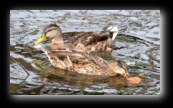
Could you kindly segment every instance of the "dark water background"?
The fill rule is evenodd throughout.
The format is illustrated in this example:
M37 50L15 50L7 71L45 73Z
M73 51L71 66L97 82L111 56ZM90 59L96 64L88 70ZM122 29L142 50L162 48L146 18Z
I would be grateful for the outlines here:
M13 95L156 95L160 94L160 10L86 10L24 10L11 10L10 13L10 94ZM98 53L98 56L100 56L107 60L120 60L131 63L129 66L131 76L137 76L142 78L142 82L137 85L128 85L124 83L124 79L120 77L103 78L91 76L81 75L65 71L52 67L49 62L46 56L43 52L34 49L32 45L34 41L40 37L44 27L51 23L57 23L61 28L65 39L68 40L69 37L74 35L80 32L95 31L100 30L104 27L111 22L118 24L119 33L117 37L114 41L114 50L111 55L104 53ZM47 42L45 45L49 45Z

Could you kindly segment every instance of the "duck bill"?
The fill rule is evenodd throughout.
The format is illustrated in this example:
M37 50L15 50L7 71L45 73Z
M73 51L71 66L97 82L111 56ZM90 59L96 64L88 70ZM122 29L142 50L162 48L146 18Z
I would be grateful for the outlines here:
M34 45L36 45L43 42L47 40L46 36L43 34L42 34L41 38L40 38L34 42Z
M122 75L126 78L130 77L129 73L127 72L126 72Z

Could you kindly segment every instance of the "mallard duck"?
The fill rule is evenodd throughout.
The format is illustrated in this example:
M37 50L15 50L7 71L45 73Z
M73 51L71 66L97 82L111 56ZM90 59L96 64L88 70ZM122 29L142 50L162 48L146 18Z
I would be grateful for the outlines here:
M112 41L116 38L118 31L118 29L116 25L115 24L113 25L104 27L101 31L93 32L87 32L76 35L75 38L70 40L66 42L64 42L62 32L59 26L55 24L51 24L44 28L41 38L40 38L36 41L33 43L36 45L47 40L48 38L51 39L51 44L50 46L51 50L64 50L66 49L71 50L75 50L88 53L95 52L102 52L100 51L112 52Z
M42 51L44 51L48 58L51 64L55 67L57 67L61 69L67 70L71 72L75 72L80 74L96 76L109 77L113 76L122 75L126 80L128 84L137 84L141 82L141 78L137 77L131 77L129 73L128 67L126 63L122 61L107 61L100 57L95 55L81 52L77 52L68 50L51 51L46 49L42 49Z
M126 64L127 63L125 63L121 61L109 61L109 62L100 57L95 55L82 52L77 52L69 50L61 50L51 51L46 49L42 49L42 50L47 56L50 62L53 66L61 69L70 71L71 72L75 72L81 74L92 75L108 77L109 76L115 76L119 74L125 77L127 77L129 74L128 68Z

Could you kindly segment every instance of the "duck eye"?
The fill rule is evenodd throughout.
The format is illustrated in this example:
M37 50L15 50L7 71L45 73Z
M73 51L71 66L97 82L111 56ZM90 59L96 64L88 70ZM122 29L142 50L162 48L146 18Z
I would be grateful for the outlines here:
M47 33L53 30L54 29L50 29L42 33L46 35Z
M46 33L51 31L54 30L58 30L55 28L51 28L53 29L48 29L46 32Z
M46 32L48 32L52 31L52 29L50 29Z

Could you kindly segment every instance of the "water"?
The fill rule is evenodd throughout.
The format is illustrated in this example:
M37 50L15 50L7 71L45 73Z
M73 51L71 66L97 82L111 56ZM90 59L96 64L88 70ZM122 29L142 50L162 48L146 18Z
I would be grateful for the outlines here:
M13 95L156 95L160 94L160 10L86 10L88 11L82 10L11 10L10 13L10 94ZM104 78L92 76L81 75L57 69L51 66L44 53L33 48L33 42L41 36L42 31L45 26L51 23L57 23L61 28L63 32L64 37L66 40L71 36L75 34L80 32L95 31L100 30L104 27L111 22L113 22L118 24L119 33L114 42L112 54L99 53L97 55L102 57L107 60L120 60L133 63L129 65L130 73L133 76L137 76L142 78L142 82L137 85L127 85L122 77L118 77ZM48 43L44 44L48 46Z

